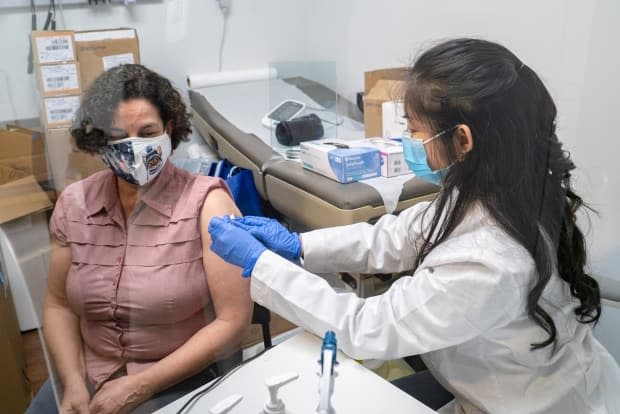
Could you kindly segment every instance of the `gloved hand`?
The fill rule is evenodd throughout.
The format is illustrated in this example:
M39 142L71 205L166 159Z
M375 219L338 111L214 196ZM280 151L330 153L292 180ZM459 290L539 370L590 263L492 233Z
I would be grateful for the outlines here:
M264 217L251 216L232 219L232 224L242 229L246 230L262 243L269 249L288 260L295 261L299 260L301 253L301 242L298 234L290 232L285 228L276 220Z
M247 277L251 276L252 271L259 257L267 249L249 233L243 229L232 224L232 221L227 217L222 218L218 217L213 217L210 222L208 228L212 240L210 249L227 262L243 268L242 276Z

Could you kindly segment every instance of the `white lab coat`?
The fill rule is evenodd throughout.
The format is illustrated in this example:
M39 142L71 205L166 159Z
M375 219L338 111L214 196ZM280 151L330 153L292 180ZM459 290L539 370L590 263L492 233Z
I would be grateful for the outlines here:
M497 226L482 208L474 209L447 240L431 252L413 275L400 278L383 295L362 299L351 293L337 293L321 278L313 274L340 271L372 273L398 272L413 268L419 236L432 211L423 219L420 214L430 203L419 203L397 216L385 215L374 226L364 223L314 231L301 235L304 251L304 270L268 250L261 255L252 273L251 293L253 300L320 336L327 330L335 331L339 347L349 356L359 359L390 359L419 354L438 381L457 397L439 413L609 413L620 414L620 369L613 358L592 335L591 326L576 322L568 286L554 273L542 296L541 304L554 320L557 330L557 350L552 355L550 347L531 352L529 344L542 341L548 335L528 317L526 307L528 290L535 279L535 264L527 251Z

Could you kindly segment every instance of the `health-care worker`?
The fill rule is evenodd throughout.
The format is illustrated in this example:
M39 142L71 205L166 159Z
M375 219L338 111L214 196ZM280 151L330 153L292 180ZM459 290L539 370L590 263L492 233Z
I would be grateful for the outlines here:
M421 54L408 73L404 100L409 136L403 138L405 160L418 177L442 185L434 201L417 204L397 215L385 215L374 225L362 223L292 235L274 220L259 218L215 218L210 221L211 248L224 259L243 268L243 275L251 278L251 297L257 302L318 335L334 330L341 350L357 359L392 359L420 353L432 376L455 397L441 407L439 413L620 413L620 367L592 334L592 327L601 315L600 294L596 281L585 272L586 251L584 238L576 223L576 213L583 202L571 187L571 172L575 167L556 135L556 106L537 74L503 46L483 40L459 39L442 43ZM371 273L401 272L413 268L411 276L400 277L383 295L363 299L351 294L335 293L324 280L313 274L340 271ZM301 258L303 268L294 263Z

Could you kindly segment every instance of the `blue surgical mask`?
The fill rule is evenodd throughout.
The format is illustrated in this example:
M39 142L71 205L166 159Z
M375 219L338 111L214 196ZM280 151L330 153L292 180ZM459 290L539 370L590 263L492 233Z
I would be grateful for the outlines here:
M402 139L404 157L405 161L412 172L418 177L424 180L432 183L436 185L440 185L450 166L433 171L428 164L427 156L424 145L438 138L452 129L447 129L425 140L420 140L412 139L408 131L404 131Z

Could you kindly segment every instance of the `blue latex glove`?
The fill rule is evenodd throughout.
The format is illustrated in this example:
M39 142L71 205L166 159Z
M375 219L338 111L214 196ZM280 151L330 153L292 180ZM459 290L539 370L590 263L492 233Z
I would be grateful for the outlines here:
M264 217L250 216L232 219L232 224L242 229L246 230L262 243L269 249L288 260L295 261L299 261L301 254L301 242L298 234L290 232L276 220Z
M210 222L208 228L211 238L211 250L227 262L243 268L242 276L247 277L251 276L252 271L260 255L267 249L248 232L243 229L232 224L232 220L227 217L222 218L218 217L213 217Z

